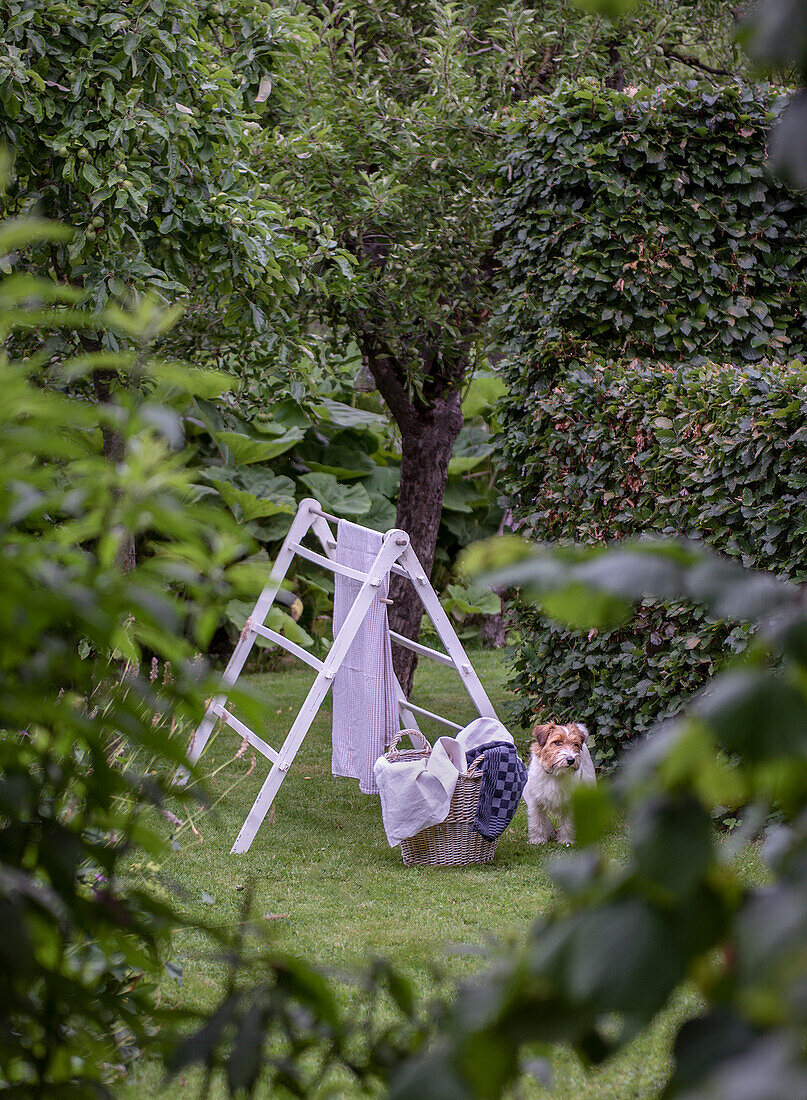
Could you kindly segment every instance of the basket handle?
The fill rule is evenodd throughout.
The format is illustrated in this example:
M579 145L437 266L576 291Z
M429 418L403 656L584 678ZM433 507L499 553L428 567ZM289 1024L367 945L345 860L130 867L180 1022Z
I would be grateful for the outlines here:
M475 757L465 774L467 778L474 778L482 769L484 762L484 753L481 753Z
M387 748L387 754L394 751L401 739L405 736L409 736L411 742L414 748L414 738L419 737L423 744L423 749L426 754L430 754L432 747L430 743L419 729L402 729L397 732Z

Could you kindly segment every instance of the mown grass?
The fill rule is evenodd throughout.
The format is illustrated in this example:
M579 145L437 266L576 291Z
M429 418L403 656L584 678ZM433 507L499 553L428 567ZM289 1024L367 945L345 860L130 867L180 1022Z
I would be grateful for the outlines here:
M377 797L361 795L356 781L330 777L330 704L327 700L276 799L273 821L263 825L248 853L233 857L228 852L242 821L265 776L267 765L260 757L253 768L250 753L234 760L239 740L229 733L216 736L202 757L211 810L197 814L178 834L179 848L159 871L187 915L233 927L241 918L246 883L254 888L253 914L267 920L279 945L335 972L358 970L373 954L388 957L411 976L424 996L434 992L437 971L450 983L486 965L477 951L494 941L520 942L528 925L554 901L557 892L547 869L552 860L563 857L555 846L539 849L527 843L524 805L500 841L494 864L467 868L406 868L385 840ZM693 1010L694 998L684 996L612 1063L588 1074L566 1050L555 1055L553 1096L560 1100L642 1098L656 1095L668 1074L670 1039L676 1018ZM208 945L196 931L180 930L174 940L183 971L182 987L166 975L162 994L171 1002L205 1008L215 1005L225 978L222 966L210 957ZM246 679L265 707L265 739L278 747L314 676L295 667ZM476 713L453 672L430 662L420 662L413 700L463 723ZM157 1066L143 1059L118 1093L123 1097L187 1097L196 1094L199 1077L193 1074L162 1082ZM500 715L507 697L505 660L499 652L473 652L472 661ZM550 1096L532 1081L519 1085L520 1098ZM623 834L611 839L609 854L618 859L626 847ZM361 998L357 988L344 985L341 994L349 1000ZM225 1096L222 1086L213 1085L211 1097ZM754 856L749 855L749 875L757 874ZM355 1095L346 1083L343 1096Z

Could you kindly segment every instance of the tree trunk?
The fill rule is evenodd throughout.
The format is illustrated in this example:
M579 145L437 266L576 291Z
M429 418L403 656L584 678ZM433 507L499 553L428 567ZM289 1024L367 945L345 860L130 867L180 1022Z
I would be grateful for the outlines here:
M125 459L125 447L123 435L115 429L107 425L102 425L103 454L108 461L118 464ZM93 371L92 379L95 395L99 405L110 403L112 381L118 376L113 370L99 368ZM116 556L117 565L124 573L134 569L136 564L136 554L135 541L133 535L126 535L122 541ZM100 343L85 337L82 341L85 351L93 352L101 350Z
M506 632L505 613L503 609L495 614L469 614L463 622L463 627L477 627L479 631L479 639L483 648L503 648L506 644ZM505 589L492 589L501 599L505 593Z
M466 364L458 361L453 373L438 372L434 355L425 350L422 355L424 388L429 390L427 399L416 399L406 388L406 369L381 343L375 334L364 332L361 337L362 350L379 390L401 431L402 441L401 479L397 510L397 526L409 534L412 547L430 579L448 475L448 465L455 441L462 427L461 390ZM413 585L393 575L390 594L394 602L390 612L391 629L416 641L424 608ZM393 644L393 663L404 692L410 696L417 659L416 653Z
M625 78L621 55L621 38L616 35L608 41L608 55L609 69L606 75L604 83L606 88L622 92L625 86Z
M410 535L411 544L423 567L427 577L431 576L448 473L448 465L455 441L463 423L460 392L455 390L435 403L419 425L419 429L402 434L401 478L397 510L396 525ZM393 576L390 595L394 602L390 617L392 629L414 640L418 637L423 610L423 606L413 586L402 578ZM393 664L404 691L409 697L417 660L417 654L400 646L393 646Z

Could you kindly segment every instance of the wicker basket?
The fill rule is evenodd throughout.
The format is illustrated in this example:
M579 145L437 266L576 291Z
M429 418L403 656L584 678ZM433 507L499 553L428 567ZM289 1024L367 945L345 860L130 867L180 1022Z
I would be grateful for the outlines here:
M478 758L467 772L459 776L451 801L448 816L443 822L427 828L400 843L404 865L463 866L475 863L487 863L492 861L495 855L497 840L489 840L474 829L473 824L476 814L481 783L480 758ZM431 746L419 730L403 730L395 737L386 754L389 761L425 759L431 752ZM415 735L423 741L422 749L399 750L396 746L403 735L408 735L413 743Z

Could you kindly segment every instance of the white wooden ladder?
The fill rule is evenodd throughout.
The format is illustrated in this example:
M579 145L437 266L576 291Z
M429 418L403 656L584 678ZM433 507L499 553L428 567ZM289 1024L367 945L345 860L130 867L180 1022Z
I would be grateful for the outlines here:
M208 704L206 712L191 741L187 759L191 767L199 759L218 721L222 721L270 760L270 771L234 842L231 853L247 852L275 797L359 629L388 572L410 578L446 650L445 654L390 630L391 641L424 656L455 668L480 715L496 717L495 711L413 549L407 533L393 528L383 536L381 547L367 575L335 561L336 539L328 523L339 519L324 511L316 500L307 497L301 503L267 581L245 626L222 677L221 691ZM315 679L280 749L276 750L229 711L226 702L258 637L266 638L316 670ZM305 559L325 569L361 581L361 587L325 659L320 660L279 633L265 626L265 620L295 555ZM418 728L416 715L426 716L458 732L460 725L407 700L396 678L400 723L407 728ZM301 543L310 530L318 539L324 553L315 552ZM188 771L183 769L176 777L177 784L187 781Z

